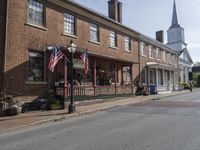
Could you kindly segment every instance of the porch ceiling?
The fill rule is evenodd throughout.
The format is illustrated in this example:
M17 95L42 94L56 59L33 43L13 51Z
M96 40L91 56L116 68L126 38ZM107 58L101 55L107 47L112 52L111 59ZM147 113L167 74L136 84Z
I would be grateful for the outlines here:
M147 66L150 68L156 68L154 69L158 68L156 69L161 69L168 70L175 71L178 69L176 67L170 66L166 64L161 64L154 62L147 62Z
M102 54L94 52L88 52L90 56L94 56L99 58L110 59L111 60L124 62L128 63L139 64L139 62L132 61L130 60L124 59L117 57L109 55Z

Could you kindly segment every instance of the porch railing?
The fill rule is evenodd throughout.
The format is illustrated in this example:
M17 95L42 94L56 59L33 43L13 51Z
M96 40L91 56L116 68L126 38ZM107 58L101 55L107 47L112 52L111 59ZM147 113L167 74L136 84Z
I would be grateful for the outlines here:
M126 86L95 86L97 87L91 86L74 86L73 91L74 95L77 96L87 96L104 95L121 94L134 94L136 89L134 86L128 85L124 85ZM55 90L56 90L56 94L59 95L63 95L63 87L59 86L57 86ZM68 86L67 88L66 86L67 96L70 96L70 86Z

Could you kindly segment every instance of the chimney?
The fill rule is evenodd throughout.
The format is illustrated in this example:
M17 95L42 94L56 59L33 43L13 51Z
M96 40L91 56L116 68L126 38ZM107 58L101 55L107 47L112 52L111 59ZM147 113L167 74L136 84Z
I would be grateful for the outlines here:
M164 43L164 33L161 29L161 31L157 31L156 34L156 40L162 43Z
M114 20L120 23L122 23L122 3L120 2L117 1L119 0L109 0L108 3L108 14L109 18Z
M122 3L120 2L118 2L118 22L121 23L122 23Z

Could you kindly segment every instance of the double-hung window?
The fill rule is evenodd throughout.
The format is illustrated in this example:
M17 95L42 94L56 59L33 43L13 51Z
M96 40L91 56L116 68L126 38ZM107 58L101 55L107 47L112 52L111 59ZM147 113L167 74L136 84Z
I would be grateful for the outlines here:
M40 82L44 81L44 54L43 52L29 51L28 69L28 81L35 82Z
M142 56L146 56L146 47L144 42L140 42L140 52Z
M161 52L160 48L157 48L157 60L160 60L161 58Z
M99 28L97 24L91 23L90 26L90 40L95 42L99 42Z
M110 31L110 47L117 47L117 36L116 32L112 31Z
M154 53L153 48L150 44L149 47L149 58L153 59L154 57Z
M64 15L64 33L71 35L75 35L76 34L75 25L76 24L75 21L75 16L69 13L65 12Z
M125 44L125 51L130 52L131 50L131 41L129 37L127 36L125 36L125 42L124 40Z
M147 83L146 80L146 68L144 68L141 73L141 82L142 84L146 84Z
M164 62L167 62L167 52L165 51L163 51L163 56Z
M177 55L174 55L174 64L177 64Z
M35 0L29 0L29 15L28 22L32 24L40 26L44 26L44 4L39 1Z

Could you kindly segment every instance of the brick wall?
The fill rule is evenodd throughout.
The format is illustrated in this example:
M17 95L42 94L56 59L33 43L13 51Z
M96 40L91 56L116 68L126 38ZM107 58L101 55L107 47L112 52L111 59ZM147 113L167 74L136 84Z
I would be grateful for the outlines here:
M28 49L31 49L41 51L46 53L45 47L47 44L68 45L72 39L76 43L78 47L83 48L88 48L89 52L97 53L103 56L108 56L113 57L117 59L122 59L128 62L138 62L138 43L137 39L133 35L136 33L131 34L128 32L127 34L117 29L119 28L114 29L104 23L98 22L100 29L100 44L96 44L89 41L89 27L91 22L94 22L89 18L85 17L81 14L77 14L79 12L70 12L76 14L77 21L77 37L67 36L63 34L64 19L63 12L69 10L53 5L55 4L47 3L46 6L46 24L45 28L38 28L27 24L28 13L28 9L27 0L20 0L20 2L15 0L10 0L9 6L8 23L8 48L6 52L6 87L7 93L15 96L19 99L32 99L37 97L37 96L47 92L49 86L47 82L52 82L54 78L52 74L48 72L47 67L48 55L46 55L45 78L46 83L40 84L34 84L26 82L27 78L27 69L28 53ZM109 48L109 32L111 29L117 32L118 44L118 49ZM131 38L132 51L130 53L124 51L124 36L128 34ZM116 26L113 22L114 26Z
M5 29L6 19L6 0L1 0L0 3L0 21L1 19L0 24L0 93L3 89L3 85L4 87L3 82L4 84L3 79L3 74L4 58L5 42L5 33L6 27Z

